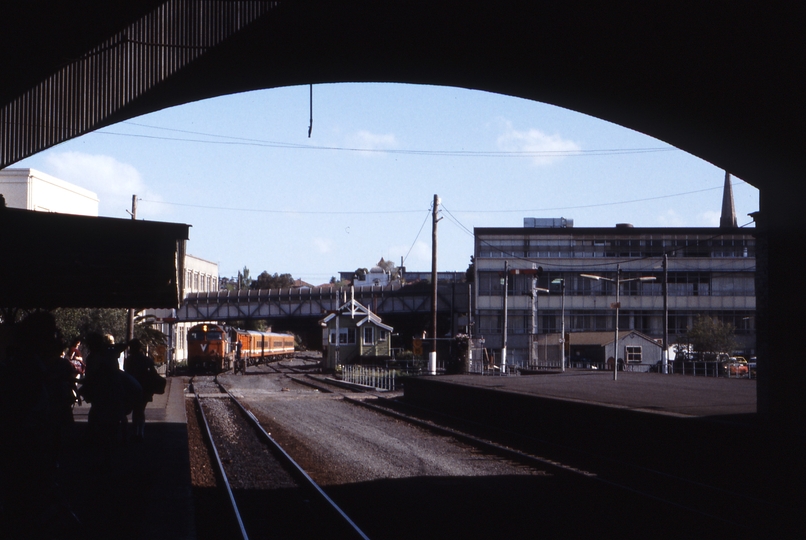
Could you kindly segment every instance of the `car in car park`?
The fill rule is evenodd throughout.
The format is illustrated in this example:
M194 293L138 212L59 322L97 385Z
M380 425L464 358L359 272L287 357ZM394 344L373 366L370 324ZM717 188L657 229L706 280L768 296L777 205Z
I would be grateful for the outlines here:
M749 373L748 374L750 378L756 378L756 368L757 364L756 361L756 357L751 357L747 364Z
M724 376L733 378L748 377L749 373L748 361L743 357L739 356L730 357L721 363L722 373Z

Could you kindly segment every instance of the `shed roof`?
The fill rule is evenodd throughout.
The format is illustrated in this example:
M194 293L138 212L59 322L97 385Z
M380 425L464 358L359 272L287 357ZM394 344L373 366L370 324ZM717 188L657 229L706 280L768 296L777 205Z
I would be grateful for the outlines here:
M69 215L0 207L0 308L98 307L103 308L175 308L179 302L179 270L190 225L136 220Z
M614 342L614 332L577 332L569 334L569 341L571 346L598 345L604 347ZM631 336L635 336L650 342L655 345L660 347L660 344L652 338L640 332L633 330L619 331L619 340L621 341Z
M354 299L351 299L340 307L337 311L328 315L321 321L321 325L325 326L339 314L344 315L349 314L354 317L360 317L360 319L356 324L357 328L369 322L388 331L393 331L393 327L387 325L381 322L381 318L359 302Z

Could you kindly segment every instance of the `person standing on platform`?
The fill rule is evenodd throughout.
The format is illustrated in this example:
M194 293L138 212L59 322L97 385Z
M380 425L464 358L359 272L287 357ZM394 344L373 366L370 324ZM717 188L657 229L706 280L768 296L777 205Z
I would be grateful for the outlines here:
M124 371L135 379L142 386L142 393L139 400L135 403L132 413L132 421L134 433L134 439L139 440L144 438L145 416L145 409L147 405L153 398L154 391L152 382L156 376L156 370L153 359L144 352L142 344L139 339L133 339L129 344L129 354L124 362Z
M141 399L142 389L135 379L119 369L118 356L127 344L112 345L106 337L95 333L87 335L86 342L90 350L86 362L86 373L79 394L91 405L88 417L88 428L90 439L101 449L101 467L108 467L111 463L112 451L115 445L126 438L127 415L133 411L134 405Z

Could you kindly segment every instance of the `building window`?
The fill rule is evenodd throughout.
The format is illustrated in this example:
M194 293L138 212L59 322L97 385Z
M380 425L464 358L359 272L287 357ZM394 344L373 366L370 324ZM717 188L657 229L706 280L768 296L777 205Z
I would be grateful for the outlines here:
M356 340L356 333L355 328L341 328L339 336L339 344L355 344Z
M478 319L479 327L479 331L482 335L487 334L500 334L502 331L502 325L501 318L498 314L492 315L480 314Z
M642 346L626 346L626 359L627 363L640 363L642 359Z
M365 345L369 345L374 344L374 328L370 326L364 328L363 333L363 340Z

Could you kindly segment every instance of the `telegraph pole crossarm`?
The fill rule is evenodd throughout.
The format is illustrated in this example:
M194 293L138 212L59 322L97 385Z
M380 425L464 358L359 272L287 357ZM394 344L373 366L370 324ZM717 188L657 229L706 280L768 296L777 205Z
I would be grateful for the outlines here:
M621 283L633 281L641 281L646 282L655 280L655 276L644 276L625 279L621 279L621 266L617 265L616 275L615 279L589 274L580 274L581 277L598 281L601 280L615 283L616 289L616 302L610 306L615 308L615 323L614 352L613 381L617 380L618 366L618 349L619 331L618 324L620 304L620 287Z

